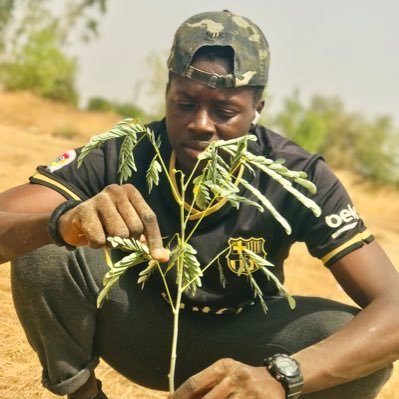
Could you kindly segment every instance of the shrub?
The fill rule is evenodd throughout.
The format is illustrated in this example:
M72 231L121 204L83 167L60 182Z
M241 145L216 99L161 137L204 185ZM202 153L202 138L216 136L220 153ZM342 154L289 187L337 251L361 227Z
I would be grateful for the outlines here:
M295 91L293 95L285 100L283 108L273 121L274 125L290 138L311 152L317 152L323 155L332 167L353 170L363 176L375 182L399 185L399 136L397 131L394 127L390 117L379 117L372 121L367 120L364 115L346 111L341 100L322 96L314 96L308 105L303 105L299 98L299 92Z
M87 109L91 111L98 111L103 112L110 111L114 110L114 108L110 101L100 97L91 97L88 102Z
M43 97L69 103L76 105L78 101L78 96L75 86L75 78L77 70L77 65L76 60L65 55L60 49L53 31L49 29L32 34L28 39L26 43L13 55L12 59L3 63L1 67L1 78L3 85L6 90L28 90Z
M75 127L67 124L68 125L62 125L55 127L52 133L53 138L54 137L58 137L66 139L73 139L80 135L79 129Z
M112 111L118 114L124 118L137 118L147 122L151 118L139 107L132 103L125 102L111 101L101 97L91 97L88 102L87 109L93 111L98 111L103 112Z

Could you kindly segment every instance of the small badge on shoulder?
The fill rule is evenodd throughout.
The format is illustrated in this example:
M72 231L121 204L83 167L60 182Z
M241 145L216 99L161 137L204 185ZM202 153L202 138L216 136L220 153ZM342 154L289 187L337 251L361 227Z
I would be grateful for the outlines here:
M74 150L69 150L58 157L48 165L46 169L51 173L62 168L63 167L71 163L76 157L76 151Z

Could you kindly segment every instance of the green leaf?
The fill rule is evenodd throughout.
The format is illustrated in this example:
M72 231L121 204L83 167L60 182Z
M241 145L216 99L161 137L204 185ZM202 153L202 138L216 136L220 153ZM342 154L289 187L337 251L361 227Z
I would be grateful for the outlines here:
M118 268L126 269L130 267L134 266L147 260L149 259L145 257L144 257L142 253L140 252L134 252L126 256L119 261L114 264L114 269L120 269Z
M294 182L302 186L306 189L312 194L315 194L317 191L317 189L315 185L310 181L306 179L299 177L298 177L294 179Z
M217 263L219 274L219 279L220 283L223 288L226 288L227 282L226 278L224 274L223 267L221 263L219 258L217 259Z
M152 191L153 185L158 185L159 183L159 174L162 170L161 164L158 161L156 155L151 162L146 174L146 177L149 193Z
M262 289L261 289L253 276L253 272L249 266L248 262L247 257L240 254L240 256L242 272L245 272L249 281L251 287L253 291L254 298L258 298L261 304L264 313L267 313L268 309L267 305L264 299Z
M207 208L211 200L210 191L207 184L203 184L203 180L204 176L201 175L196 177L193 181L193 192L195 203L196 206L201 210L203 210Z
M285 288L280 282L276 276L264 266L261 266L260 270L266 275L266 277L274 282L280 293L284 295L291 309L294 309L296 305L295 299L289 294Z
M130 136L126 136L121 146L119 158L119 166L118 173L120 176L120 183L122 184L123 181L127 181L132 174L132 170L137 171L134 158L133 149L137 141L136 134Z
M165 274L169 272L172 268L176 266L178 260L182 253L182 248L178 247L180 246L178 245L170 251L170 257L167 268L166 269Z
M132 252L130 251L142 252L143 254L147 254L149 257L149 249L147 245L139 241L132 238L128 239L129 238L123 238L115 236L113 237L108 237L107 240L111 245L114 248L123 250Z
M155 269L156 269L157 263L156 261L152 260L148 262L148 264L147 268L146 268L139 273L139 278L137 282L138 284L142 284L142 288L144 288L145 282L147 282L150 277Z
M274 267L274 264L273 264L266 259L262 257L250 250L246 248L243 251L247 254L252 261L259 267L257 268L266 267Z
M84 159L94 150L99 147L105 142L111 139L127 136L134 136L138 133L145 133L146 129L144 125L139 121L137 119L127 118L118 123L115 127L106 132L99 135L93 136L90 140L82 149L80 154L78 158L78 167L80 167Z
M241 160L242 156L246 150L247 148L247 144L248 140L243 140L239 142L238 142L236 150L234 151L234 155L231 161L232 168L234 168Z
M243 179L239 179L240 184L253 194L263 204L265 208L269 210L272 215L283 227L289 236L292 232L291 227L287 220L283 217L266 197L257 189L245 180Z
M145 280L150 277L148 267L153 265L149 252L148 247L144 244L134 239L129 239L118 237L108 237L107 240L113 248L121 249L132 252L117 262L113 264L109 256L106 257L107 263L110 269L105 275L103 279L103 288L100 293L97 300L97 305L101 307L111 288L129 268L145 262L150 261L146 269L146 273L141 272L142 273L147 275Z
M274 265L264 258L261 257L255 253L247 249L244 249L244 253L248 256L250 260L254 262L257 267L261 270L268 280L272 280L281 294L285 296L291 309L294 309L296 305L295 300L287 291L277 278L274 273L269 270L268 267L274 267ZM264 311L268 309L263 299L263 293L253 277L248 264L246 256L241 256L242 264L244 264L245 271L248 273L248 277L252 287L254 291L254 295L260 299Z
M102 307L104 301L108 296L108 294L113 285L118 281L119 277L120 276L117 276L112 279L108 280L106 284L105 284L103 288L100 292L97 298L97 307L100 308Z
M187 290L190 290L192 295L194 295L196 291L196 288L201 286L201 278L203 275L198 259L196 257L197 252L189 243L185 243L182 249L183 251L182 255L183 259L183 286L187 286Z
M264 165L253 158L252 154L247 152L246 156L251 164L270 176L272 178L279 183L289 192L296 197L298 201L311 210L317 217L321 215L321 209L315 202L304 195L292 186L292 183L277 172L273 170L268 166Z

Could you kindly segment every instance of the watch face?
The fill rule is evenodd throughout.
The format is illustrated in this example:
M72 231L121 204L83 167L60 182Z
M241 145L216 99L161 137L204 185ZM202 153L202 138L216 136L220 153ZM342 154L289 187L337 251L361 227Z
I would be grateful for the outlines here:
M280 371L285 375L288 377L293 377L298 375L299 374L299 370L297 364L289 358L279 357L275 360L275 364Z

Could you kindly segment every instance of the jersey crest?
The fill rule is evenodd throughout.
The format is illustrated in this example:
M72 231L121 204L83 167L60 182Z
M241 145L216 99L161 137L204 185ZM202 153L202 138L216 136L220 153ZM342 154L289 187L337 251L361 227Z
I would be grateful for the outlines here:
M259 267L253 262L245 251L247 249L253 252L262 258L266 257L267 254L264 247L266 241L262 238L253 238L245 239L240 237L238 238L231 238L228 240L229 250L228 254L226 255L227 263L231 271L239 275L247 275L259 269ZM248 265L245 268L245 262Z

